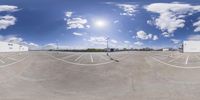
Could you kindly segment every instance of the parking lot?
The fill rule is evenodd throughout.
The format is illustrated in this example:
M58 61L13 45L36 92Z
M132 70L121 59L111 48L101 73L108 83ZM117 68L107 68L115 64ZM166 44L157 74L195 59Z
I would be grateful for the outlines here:
M182 68L190 68L188 69L195 68L200 68L200 53L181 53L178 52L174 53L166 53L161 55L159 54L155 54L153 57L153 59L157 60L158 62L166 64L173 67Z
M107 56L105 52L66 52L34 51L36 52L6 53L0 53L1 60L0 63L0 100L198 100L200 91L200 53L181 53L176 51L172 52L151 51L147 52L139 51L113 52Z
M63 52L51 52L48 54L54 57L59 60L64 61L64 62L73 64L78 65L84 65L88 66L97 65L102 65L114 62L118 62L118 60L121 60L126 58L130 53L128 52L117 52L109 53L109 55L108 55L105 53L104 52L96 53L79 52L73 52L75 53L67 52L69 53Z
M24 59L27 55L29 53L25 52L19 52L17 53L2 53L0 56L0 67L5 67L14 63L20 62L19 61Z

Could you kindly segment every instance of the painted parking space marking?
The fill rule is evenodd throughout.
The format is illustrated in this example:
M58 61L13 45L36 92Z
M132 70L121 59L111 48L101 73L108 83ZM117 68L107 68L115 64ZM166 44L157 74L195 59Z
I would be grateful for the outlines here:
M69 55L61 58L64 59L69 58L75 56L75 54L71 54L73 55Z
M170 64L162 61L156 58L152 57L151 58L158 62L162 64L167 65L167 67L171 67L185 69L200 69L200 66L188 66L186 67L175 65Z
M178 59L182 57L184 55L181 55L169 61L168 62L168 63L173 62Z
M86 54L81 54L79 57L74 60L75 61L77 61L84 55Z
M19 60L12 63L11 63L4 65L0 66L0 68L4 68L10 66L21 62L25 60L30 56L28 55Z
M2 63L6 63L4 61L0 59L1 64Z
M93 59L92 53L91 55L90 53L90 57L92 64L94 62Z
M103 65L116 62L119 62L119 60L123 60L129 56L129 55L124 56L119 58L116 60L117 59L109 60L104 62L94 63L79 63L73 62L59 58L56 57L49 53L47 53L45 54L55 59L56 60L64 62L70 64L78 65L85 66L96 66ZM82 56L87 54L83 54L81 55L77 58L75 58L79 60L82 59ZM90 57L89 55L89 59L92 59ZM94 61L94 58L93 59Z
M5 58L15 61L17 61L15 58L7 57Z
M189 56L187 56L185 63L186 64L188 64Z
M172 57L171 55L164 55L158 54L153 54L156 56L160 56L169 57L173 58Z

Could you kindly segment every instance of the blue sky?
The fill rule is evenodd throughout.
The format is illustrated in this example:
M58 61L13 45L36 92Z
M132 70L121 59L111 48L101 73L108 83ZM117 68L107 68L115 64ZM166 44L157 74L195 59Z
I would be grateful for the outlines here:
M57 42L60 48L106 48L106 38L109 37L109 43L110 47L127 48L131 48L152 47L156 48L167 47L175 47L185 40L200 40L200 3L196 0L183 0L179 1L165 0L142 0L109 0L60 0L0 0L0 40L5 41L14 42L27 45L31 48L55 48Z

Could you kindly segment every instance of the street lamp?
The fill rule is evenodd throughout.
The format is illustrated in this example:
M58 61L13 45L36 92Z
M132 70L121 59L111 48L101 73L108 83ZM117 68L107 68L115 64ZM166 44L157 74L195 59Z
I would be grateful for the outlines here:
M95 23L94 23L97 28L105 28L107 26L107 22L104 20L96 20ZM109 37L107 35L106 40L107 44L106 51L106 55L109 56Z
M56 51L58 55L59 53L59 51L58 40L56 40Z
M109 43L108 45L109 41L109 37L106 38L107 42L107 56L109 56Z

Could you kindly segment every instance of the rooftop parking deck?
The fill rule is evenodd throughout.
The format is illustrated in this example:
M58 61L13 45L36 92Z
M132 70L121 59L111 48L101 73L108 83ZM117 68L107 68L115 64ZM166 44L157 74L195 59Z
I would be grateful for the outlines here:
M196 53L163 52L156 51L142 52L143 51L116 52L110 53L110 56L106 56L106 53L72 52L55 52L39 51L37 52L6 53L0 53L2 62L0 66L0 99L3 100L71 100L113 100L111 99L120 100L169 100L173 99L174 100L198 100L200 91L200 60L199 58L200 54Z

